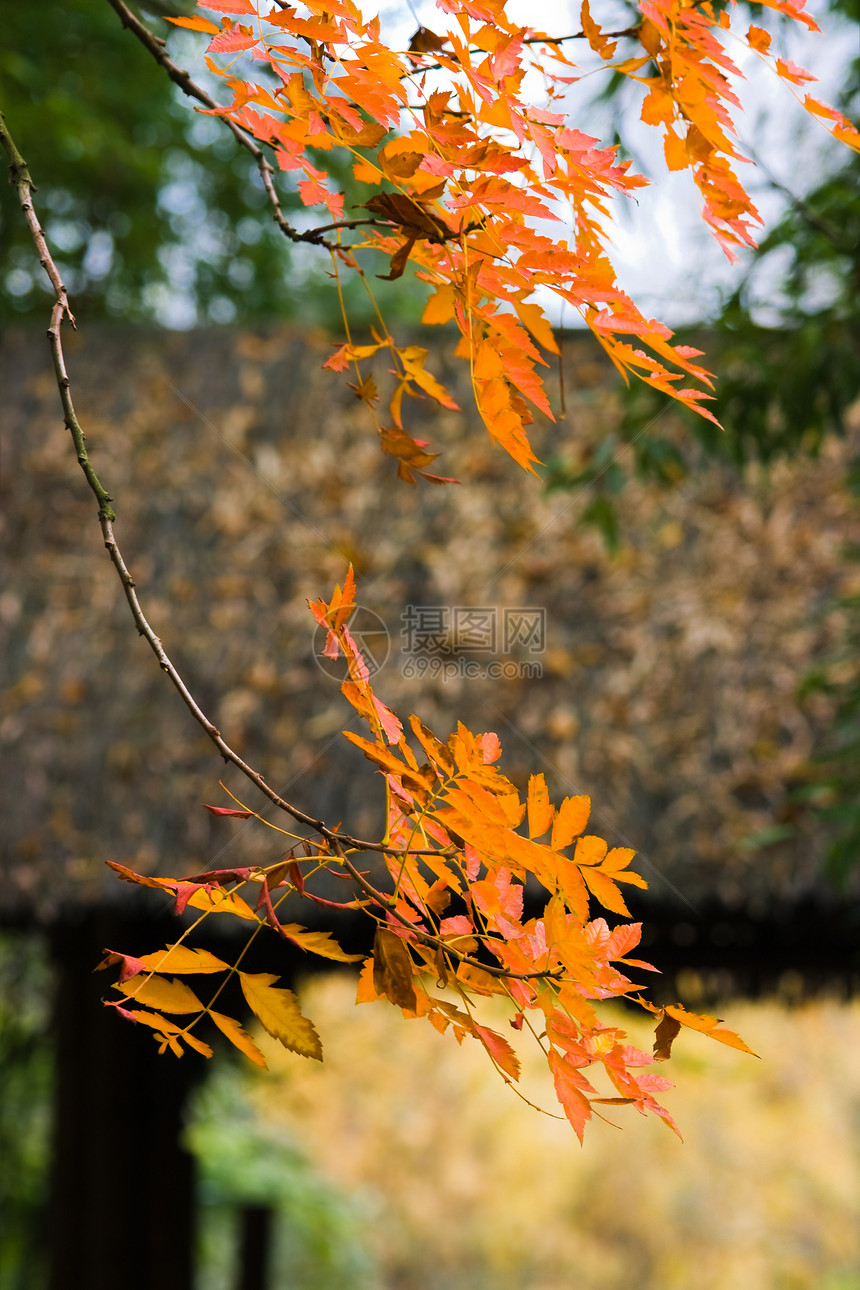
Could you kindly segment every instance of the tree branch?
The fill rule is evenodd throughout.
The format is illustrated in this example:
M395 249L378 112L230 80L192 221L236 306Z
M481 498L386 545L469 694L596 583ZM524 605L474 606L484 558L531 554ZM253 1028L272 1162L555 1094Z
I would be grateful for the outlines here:
M479 969L491 975L508 979L524 980L545 979L559 979L563 974L563 969L523 973L485 963L459 950L443 939L417 928L411 921L398 911L394 897L379 891L349 859L335 839L333 848L343 867L357 885L377 904L388 911L410 934L413 939L429 948L440 949L465 964ZM388 854L399 855L396 850L388 848ZM420 853L409 852L410 856Z
M10 160L10 179L15 187L41 262L56 295L48 335L66 425L71 434L77 457L89 486L99 503L98 515L106 549L119 577L137 630L145 639L188 709L226 761L237 767L275 806L331 843L357 850L397 854L390 846L357 838L329 828L323 821L308 814L283 798L269 785L262 773L244 761L229 745L195 699L145 615L139 600L134 579L126 564L113 530L116 514L111 504L112 499L96 475L87 453L84 433L75 413L64 355L61 330L64 321L74 322L66 290L50 251L32 202L33 182L24 159L16 146L0 112L0 140ZM435 849L422 852L412 851L412 855L439 854Z
M125 26L134 35L185 94L201 103L208 109L218 112L240 145L248 151L256 163L266 192L273 210L273 218L286 237L294 243L308 243L324 247L330 251L337 249L335 244L322 237L318 230L299 232L286 220L274 182L275 170L256 141L230 118L222 115L222 107L194 82L189 73L176 65L167 54L165 41L156 35L131 12L122 0L107 0Z
M524 38L522 44L528 46L537 44L558 45L573 40L586 39L586 34L584 30L558 37L552 37L546 34L542 34ZM425 56L421 51L407 51L407 55L416 65L415 71L424 72L441 69L445 64L438 62L417 65L419 59ZM601 33L608 39L615 39L636 36L641 28L637 25L614 31ZM479 55L487 51L478 48L470 47L470 53ZM443 41L446 37L440 37ZM461 115L453 113L450 115Z
M70 383L65 369L60 333L63 321L67 319L75 328L75 320L69 304L67 291L51 255L39 220L32 202L32 193L35 189L26 162L13 141L6 126L4 113L0 112L0 138L10 160L10 183L17 191L21 208L31 233L41 263L55 292L55 302L48 331L57 382L64 411L65 423L72 436L78 461L90 487L98 500L100 521L109 525L117 517L111 505L112 499L101 483L89 460L84 433L76 417L70 393Z

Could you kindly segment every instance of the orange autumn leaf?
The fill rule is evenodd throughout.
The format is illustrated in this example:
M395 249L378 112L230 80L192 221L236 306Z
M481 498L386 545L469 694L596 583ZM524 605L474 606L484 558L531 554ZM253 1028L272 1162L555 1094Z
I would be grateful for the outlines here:
M549 797L547 786L543 774L539 773L530 777L528 789L528 831L530 840L539 837L547 832L552 822L554 812Z
M720 1026L720 1019L706 1015L687 1012L680 1004L667 1006L665 1010L666 1014L683 1025L701 1032L710 1038L725 1045L756 1056L756 1055L736 1033Z
M770 46L772 38L769 32L762 28L752 25L748 28L747 38L747 42L751 48L763 53L767 52Z
M519 1080L521 1068L519 1060L510 1044L505 1038L489 1028L475 1025L474 1033L489 1053L494 1063L503 1073L507 1077L515 1081Z
M345 302L355 281L396 280L409 271L429 291L422 321L458 332L457 358L468 366L476 405L491 440L527 472L538 462L529 435L541 417L541 443L551 441L557 400L547 355L559 352L549 321L564 309L589 328L617 371L706 418L713 377L696 349L681 345L622 290L605 247L614 199L630 200L646 182L619 151L570 124L560 95L588 69L627 78L645 124L661 132L667 167L691 172L706 223L730 257L753 244L760 216L745 186L735 131L744 78L731 57L726 10L693 0L643 0L618 62L604 7L582 0L583 42L535 34L504 0L440 0L451 27L441 36L421 26L406 51L385 44L382 25L350 0L260 6L250 0L212 0L202 6L224 19L178 19L177 25L209 35L206 66L221 92L204 110L252 148L279 227L308 254L322 253ZM152 878L113 864L122 879L169 893L178 912L227 913L327 959L352 961L329 932L278 920L274 890L324 909L357 909L374 921L374 952L360 972L359 1000L386 1000L456 1038L477 1037L507 1079L517 1079L519 1062L507 1040L475 1019L474 1007L489 995L508 1006L510 1026L527 1033L526 1020L545 1021L550 1072L559 1101L580 1138L596 1097L583 1069L599 1066L619 1095L605 1100L671 1118L653 1098L666 1085L598 1014L599 1000L627 997L639 926L590 916L595 901L624 919L629 913L620 887L646 885L630 867L634 852L587 833L591 799L575 794L554 807L543 775L532 775L525 798L498 768L499 738L459 726L445 743L414 718L408 744L401 721L375 692L370 667L349 624L357 600L352 565L341 588L311 603L328 658L346 660L342 692L370 733L347 736L381 774L368 777L384 801L381 837L368 841L268 795L302 827L269 871L236 869L190 879ZM345 312L344 339L324 365L347 376L393 472L403 481L453 482L428 470L436 456L409 421L433 403L453 414L460 410L421 345L392 335L372 295L375 323L367 342L357 344ZM238 974L246 1000L267 1031L294 1052L321 1059L321 1040L292 993L269 974L243 971L183 942L141 957L108 951L104 965L119 968L119 997L145 1005L123 1013L152 1028L164 1050L209 1049L164 1014L205 1014L202 999L179 975ZM646 1004L659 1016L654 1057L665 1061L681 1026L748 1053L746 1044L712 1017ZM790 91L812 79L800 66L771 56L769 33L752 25L744 42ZM860 137L841 113L806 96L804 106L833 136L855 147ZM263 1055L236 1018L210 1013L228 1041L259 1065ZM274 182L287 179L305 210L300 228L281 209ZM765 0L785 21L814 29L799 0ZM348 211L337 178L348 165L364 188ZM456 994L456 1003L427 993L432 980Z
M580 1142L583 1141L585 1125L592 1116L590 1102L581 1089L576 1069L572 1065L568 1057L550 1048L547 1058L553 1077L557 1097Z
M587 823L591 809L591 798L585 794L564 798L557 808L553 824L551 845L553 850L560 850L566 847L581 834Z
M607 843L601 838L594 835L584 835L577 840L574 852L574 860L577 865L584 866L592 866L601 864L607 856Z
M150 1027L156 1032L156 1038L160 1040L160 1051L164 1052L168 1048L177 1056L182 1056L182 1043L186 1044L205 1057L211 1058L213 1054L211 1047L167 1018L145 1009L136 1009L121 1010L133 1021Z

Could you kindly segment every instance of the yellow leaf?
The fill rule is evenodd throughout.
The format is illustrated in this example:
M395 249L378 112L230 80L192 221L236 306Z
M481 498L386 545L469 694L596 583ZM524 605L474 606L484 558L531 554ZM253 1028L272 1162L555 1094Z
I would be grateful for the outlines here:
M180 944L168 944L164 950L141 956L141 961L152 971L162 973L169 971L182 974L211 973L228 970L229 965L208 951L201 949L194 949Z
M547 947L551 950L567 938L570 918L565 909L563 899L556 893L545 907L543 917Z
M634 58L612 65L612 71L629 75L638 71L650 61L650 57L646 55L640 57Z
M546 846L523 837L508 829L497 831L502 845L502 854L503 862L522 878L530 872L550 891L558 884L559 858Z
M552 328L540 306L534 303L524 304L520 302L515 302L515 308L522 322L534 336L538 343L551 352L555 354L559 353L558 345L553 334Z
M474 379L480 381L489 381L495 378L505 378L505 366L496 346L492 341L483 340L476 347L473 368Z
M644 100L641 111L641 120L647 124L654 125L663 124L670 125L674 119L675 107L674 100L665 88L660 81L653 84Z
M599 1024L598 1018L592 1003L583 997L573 985L564 982L559 988L558 997L558 1002L573 1020L584 1030L589 1030L597 1028Z
M231 1042L253 1062L264 1069L268 1069L265 1058L260 1050L237 1020L224 1014L211 1010L209 1014L212 1020Z
M551 844L553 850L559 850L569 845L572 840L581 834L588 820L591 800L588 795L564 798L557 809L552 831Z
M427 394L442 406L450 410L458 411L459 407L451 398L443 386L428 372L424 371L424 364L428 351L415 345L406 348L396 350L406 372Z
M209 34L217 35L221 34L221 28L210 21L200 16L186 17L173 17L165 16L165 20L175 25L202 32Z
M609 850L601 867L606 873L615 873L627 867L630 863L636 854L635 849L626 847L616 847Z
M191 989L179 980L154 976L141 979L137 977L116 985L117 990L141 1004L171 1013L191 1013L203 1011L203 1004Z
M212 1058L213 1052L211 1047L191 1034L186 1032L180 1035L179 1038L206 1058Z
M360 961L365 957L361 954L349 954L340 947L329 932L317 931L309 931L298 924L285 924L281 926L285 935L302 949L328 959L343 962L355 962Z
M502 979L477 967L461 962L457 968L456 977L469 990L487 996L506 994L506 987Z
M360 182L372 184L377 184L383 177L382 171L365 158L360 158L353 166L353 173L355 178Z
M374 959L371 955L365 960L360 974L356 998L356 1004L378 1001L385 996L378 993L374 985Z
M322 1061L322 1046L318 1035L312 1023L302 1015L296 996L291 990L273 985L278 979L274 974L239 972L240 983L247 1002L268 1033L288 1049L301 1055Z
M581 927L581 921L578 915L566 913L561 895L555 895L544 910L544 922L547 945L568 971L576 974L579 979L583 980L583 974L590 975L594 965L594 956L590 946L585 942Z
M362 751L366 757L386 773L390 773L400 776L411 773L411 768L402 762L383 744L369 740L359 735L349 731L343 731L343 736Z
M647 889L649 883L638 874L632 871L614 873L611 875L614 881L631 885L641 889Z
M228 913L246 920L257 922L261 921L248 904L238 895L216 886L210 888L203 888L193 893L187 902L187 906L209 912L221 912Z
M454 318L454 290L450 284L444 283L437 286L435 292L427 301L421 320L423 325L443 325Z
M571 860L564 856L556 856L556 870L558 891L568 908L583 922L587 921L588 915L588 893L579 867Z
M634 849L623 847L617 847L610 850L601 866L601 871L609 875L617 882L630 884L645 890L649 884L638 873L628 870L628 866L636 854Z
M525 813L516 791L499 793L486 788L473 777L462 776L459 781L459 788L452 786L445 795L446 799L479 825L492 824L515 828L520 824Z
M150 1026L170 1047L177 1056L181 1056L180 1039L207 1058L211 1058L213 1054L210 1046L188 1033L183 1032L179 1026L158 1014L138 1009L130 1009L129 1013L137 1022Z
M453 776L455 769L452 759L448 750L424 724L414 715L410 715L410 723L413 731L430 761L435 766L446 776Z
M387 132L386 127L372 121L362 122L360 129L356 129L347 124L332 117L331 122L332 131L340 142L352 148L357 147L374 148Z
M765 29L751 25L748 31L747 40L750 47L760 52L767 52L771 43L771 35Z

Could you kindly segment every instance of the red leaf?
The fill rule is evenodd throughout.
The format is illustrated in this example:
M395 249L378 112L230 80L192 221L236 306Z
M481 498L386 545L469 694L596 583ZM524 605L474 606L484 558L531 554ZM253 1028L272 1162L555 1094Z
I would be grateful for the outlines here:
M520 1063L510 1044L500 1035L490 1029L476 1025L474 1032L501 1071L515 1081L519 1079L520 1073Z
M214 37L207 49L207 53L216 52L234 52L244 50L255 46L258 42L255 36L248 36L238 32L225 32L224 34Z
M122 964L118 980L122 983L141 973L149 970L145 962L140 959L106 949L102 951L106 957L98 964L96 970L103 970L118 963Z
M199 0L199 7L220 12L256 16L254 7L250 0Z
M205 889L205 884L184 882L177 884L176 893L175 912L178 916L183 913L189 901L196 891Z

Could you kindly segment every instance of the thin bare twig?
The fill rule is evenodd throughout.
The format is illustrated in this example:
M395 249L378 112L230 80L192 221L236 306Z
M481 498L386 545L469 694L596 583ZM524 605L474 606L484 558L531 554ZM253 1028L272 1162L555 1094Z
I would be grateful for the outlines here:
M336 245L325 239L318 230L297 231L286 219L274 183L275 170L256 141L224 113L223 108L193 81L189 73L176 65L167 54L164 40L156 35L131 12L122 0L107 0L125 26L133 34L164 69L170 78L184 93L200 102L208 109L218 112L240 145L248 151L256 163L273 212L273 218L286 237L294 243L308 243L321 246L331 251L337 250Z
M558 45L574 40L586 39L586 34L584 30L557 37L541 34L524 38L521 44L528 46L537 44ZM407 57L417 64L415 70L422 73L443 68L448 63L436 62L425 64L418 64L418 60L425 56L419 51L407 51ZM637 36L640 26L631 26L620 30L601 33L607 39L614 39ZM470 53L480 55L486 51L470 47ZM413 73L404 73L402 79ZM457 112L450 115L463 115ZM447 38L443 36L438 39L443 40Z
M0 112L0 140L10 160L10 181L17 190L20 203L42 264L55 292L48 337L66 425L72 437L77 457L89 486L99 503L98 517L107 551L120 579L137 630L148 642L162 670L169 678L193 717L204 730L226 762L233 764L277 807L327 840L354 850L392 853L392 848L383 843L367 841L330 829L323 821L312 816L286 800L269 785L262 773L244 761L229 745L195 699L145 615L139 600L134 579L127 565L115 536L113 525L116 518L111 496L98 478L87 453L85 435L75 412L62 342L62 326L65 321L75 324L66 289L50 252L32 200L34 185L25 161L9 133L4 116ZM439 854L434 848L423 852L413 851L412 855Z

